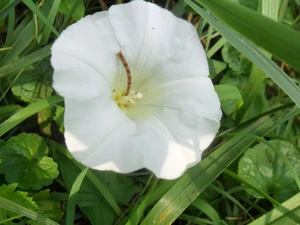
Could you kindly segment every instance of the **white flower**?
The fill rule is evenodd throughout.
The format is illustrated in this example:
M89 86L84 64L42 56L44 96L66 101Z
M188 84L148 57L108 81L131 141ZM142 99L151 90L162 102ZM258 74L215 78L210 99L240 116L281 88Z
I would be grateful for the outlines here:
M167 179L174 179L180 176L189 167L193 166L201 160L201 155L211 142L219 128L219 123L221 116L220 103L211 81L208 77L208 66L206 56L194 27L184 20L177 18L168 11L153 4L138 0L130 3L113 6L107 11L88 16L67 28L53 45L51 62L54 68L53 86L57 92L65 98L65 138L68 149L77 160L88 167L99 170L111 170L122 173L128 173L145 167L154 172L157 177Z

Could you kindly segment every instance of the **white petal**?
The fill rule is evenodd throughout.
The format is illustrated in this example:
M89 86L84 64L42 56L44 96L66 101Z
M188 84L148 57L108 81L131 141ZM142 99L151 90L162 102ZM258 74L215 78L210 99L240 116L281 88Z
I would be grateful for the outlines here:
M143 101L139 102L136 112L141 115L145 115L145 112L154 116L164 124L173 136L180 146L188 167L200 161L202 152L208 147L218 130L220 125L221 114L220 103L217 95L209 78L199 78L197 79L188 79L170 82L162 84L149 90L148 95L144 95Z
M175 139L180 147L186 163L188 167L193 166L201 160L201 156L204 150L207 148L214 138L220 126L219 121L201 117L195 113L193 113L181 110L168 109L164 109L164 112L157 116L160 120L168 129Z
M143 93L144 96L141 101L139 105L150 105L162 107L172 108L176 109L190 112L198 114L199 116L209 118L213 120L220 120L222 113L220 107L220 102L218 97L215 91L211 80L207 77L203 77L201 78L187 79L168 82L149 87L146 92Z
M139 130L141 137L141 143L140 148L142 152L143 156L143 161L144 167L152 171L158 178L169 179L175 179L181 176L186 169L186 163L182 153L180 147L177 142L165 126L158 120L154 117L151 118L140 120L137 122Z
M64 90L64 85L58 85L59 81L65 83L70 82L70 76L75 70L79 68L81 73L75 73L76 79L83 80L87 77L98 81L97 74L106 80L108 84L112 83L122 67L120 67L119 59L116 55L120 50L120 46L114 34L114 31L109 20L108 12L102 12L89 16L85 17L76 23L70 26L64 31L62 33L52 47L52 57L51 61L54 68L54 83L56 85L56 92L63 93L65 97L74 97L75 93L70 93L70 96L66 93L69 93L71 84L66 88L69 90ZM66 57L61 58L63 54L69 57L70 62L65 64ZM86 64L85 68L81 65L76 65L80 60L82 64ZM93 88L98 87L98 83L95 83ZM73 91L76 92L77 85L75 85ZM57 73L57 67L61 72ZM88 87L93 83L92 82L86 86ZM84 74L83 69L87 69ZM83 98L88 97L83 94ZM77 93L76 95L81 95Z
M123 53L128 62L133 74L133 86L146 81L144 79L151 79L157 77L163 81L165 80L204 76L208 76L208 70L206 58L195 29L190 23L181 19L175 17L172 13L153 4L138 0L127 4L112 6L109 11L110 19L116 33L116 36L121 45Z
M69 55L56 51L51 61L52 65L55 69L53 76L53 86L56 91L61 95L70 98L85 99L97 97L105 94L107 95L111 93L110 87L108 83L94 68L83 62Z
M162 68L161 68L154 74L159 83L169 82L170 81L191 78L207 77L209 75L208 64L205 52L199 40L198 35L195 35L189 39L185 44L171 59L166 62Z
M182 175L188 167L200 161L202 152L210 143L218 130L221 113L219 100L209 79L206 57L194 27L186 21L176 18L168 11L153 4L138 0L126 4L112 6L108 12L103 12L88 16L66 29L52 47L52 64L55 70L54 75L54 88L65 97L65 137L68 149L78 161L89 167L100 170L112 170L117 172L126 173L145 167L154 172L157 177L167 179L174 179ZM135 105L123 111L119 108L112 98L112 93L114 89L121 91L125 89L127 84L125 71L120 59L115 55L121 50L132 72L132 89L141 93L143 98L137 99Z
M126 173L134 171L143 167L140 150L140 146L136 142L136 124L128 118L117 106L111 99L100 98L96 98L91 100L77 101L70 99L65 99L66 112L65 113L65 137L67 146L69 150L76 159L83 164L89 167L100 170L112 170L117 172Z

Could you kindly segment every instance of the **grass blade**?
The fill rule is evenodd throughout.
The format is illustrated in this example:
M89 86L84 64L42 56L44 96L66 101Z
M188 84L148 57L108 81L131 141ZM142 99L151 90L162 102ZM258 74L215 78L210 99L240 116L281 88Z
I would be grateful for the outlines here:
M66 224L69 225L73 225L74 223L75 208L79 191L83 180L86 175L87 171L88 173L88 168L86 167L85 169L81 171L81 172L78 176L74 182L72 186L68 200L68 202L66 212Z
M6 55L0 63L0 66L3 66L8 64L15 60L30 43L34 40L35 34L35 25L33 20L29 23L28 23L16 40L13 45Z
M215 209L208 203L204 200L200 198L196 198L192 204L192 205L197 208L201 211L205 213L213 222L213 224L218 225L222 224L221 223L221 220L219 215Z
M58 32L48 20L45 16L41 11L35 4L32 0L22 0L24 4L26 4L29 9L40 18L47 27L49 27L53 33L57 36L59 36L59 33Z
M102 183L96 175L90 170L89 169L86 175L86 176L95 186L107 201L114 210L116 213L116 214L120 216L122 213L122 211L118 204L107 188ZM48 144L49 145L58 150L69 159L70 159L82 172L85 168L86 167L76 161L71 154L66 148L66 147L53 141L48 140L47 142Z
M196 197L210 185L221 172L250 146L255 140L251 137L235 137L223 145L186 173L159 201L151 210L142 223L142 225L155 224L163 225L170 224L176 220L180 215L191 203ZM273 123L268 119L263 119L253 124L250 128L245 129L244 132L253 133L259 136L264 134L269 130Z
M30 65L45 58L50 55L51 44L46 46L32 53L21 58L14 62L2 67L0 67L0 78L2 78L7 75L18 70L25 68Z
M47 18L50 23L53 24L55 19L58 12L59 7L61 2L61 0L55 0L53 3L53 4L49 13L48 18ZM41 45L43 45L47 44L50 36L51 30L49 27L45 27L45 28L42 35Z
M57 225L59 224L50 219L43 216L16 203L4 198L0 197L0 208L2 208L25 216L36 221L40 222L41 224L50 225Z
M300 217L299 219L300 211L300 193L299 193L294 196L282 204L271 211L265 214L249 224L250 225L280 225L284 224L295 225L300 223Z
M0 11L0 21L5 18L16 5L20 2L22 1L20 0L16 0L8 4L5 8Z
M256 47L247 40L247 39L235 32L233 32L231 28L221 23L202 9L197 5L190 0L186 0L187 3L220 33L226 38L228 42L236 48L243 54L264 71L284 92L300 107L300 90L286 74L272 61L267 57ZM300 41L300 35L298 39ZM298 43L298 49L300 46ZM292 50L296 52L296 49ZM300 49L299 52L300 55Z
M197 3L201 4L209 10L217 18L224 22L232 28L263 48L300 71L299 59L300 61L300 47L299 43L300 37L300 32L297 31L285 25L275 22L272 20L263 16L259 13L242 6L232 1L206 0L196 0Z
M63 98L60 96L51 96L51 97L44 99L38 101L32 104L21 110L12 116L1 124L0 125L0 137L10 130L11 129L29 117L35 114L41 110L52 105L63 101Z

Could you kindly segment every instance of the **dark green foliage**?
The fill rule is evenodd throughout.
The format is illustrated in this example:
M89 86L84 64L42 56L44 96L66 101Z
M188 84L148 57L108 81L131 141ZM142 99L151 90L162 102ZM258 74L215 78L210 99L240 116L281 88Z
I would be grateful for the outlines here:
M0 0L0 206L0 223L9 225L18 224L36 225L41 224L91 224L95 225L126 224L135 225L166 224L226 224L230 225L245 224L259 225L264 224L300 224L300 197L299 193L300 159L300 111L293 102L300 105L299 74L300 1L256 0L199 0L159 1L155 3L168 8L177 16L188 20L196 27L207 54L211 79L220 98L223 112L222 125L216 139L203 155L203 160L176 181L159 180L149 175L149 171L142 170L132 174L122 175L111 172L102 172L89 169L79 185L75 182L80 174L86 171L85 167L75 161L66 150L63 137L64 129L64 112L63 99L55 94L51 86L53 69L50 64L50 48L57 37L65 28L86 15L105 10L111 6L124 1L52 0ZM72 223L66 221L71 209L74 215ZM70 196L77 187L79 193ZM69 207L74 200L74 208Z

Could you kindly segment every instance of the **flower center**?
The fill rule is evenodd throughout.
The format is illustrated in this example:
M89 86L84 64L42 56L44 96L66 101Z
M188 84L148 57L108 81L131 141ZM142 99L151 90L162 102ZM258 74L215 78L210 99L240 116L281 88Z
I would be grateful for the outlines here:
M127 86L125 94L118 95L118 94L114 89L113 96L113 97L115 101L118 105L120 107L126 107L131 104L135 104L135 100L141 99L143 97L142 93L138 92L134 90L130 90L132 80L131 77L131 72L127 62L121 51L117 53L117 54L120 59L120 60L123 65L126 72L127 78Z
M126 107L128 106L137 103L134 101L141 99L143 97L142 93L134 91L135 90L131 90L128 95L114 96L114 100L115 100L119 107Z

